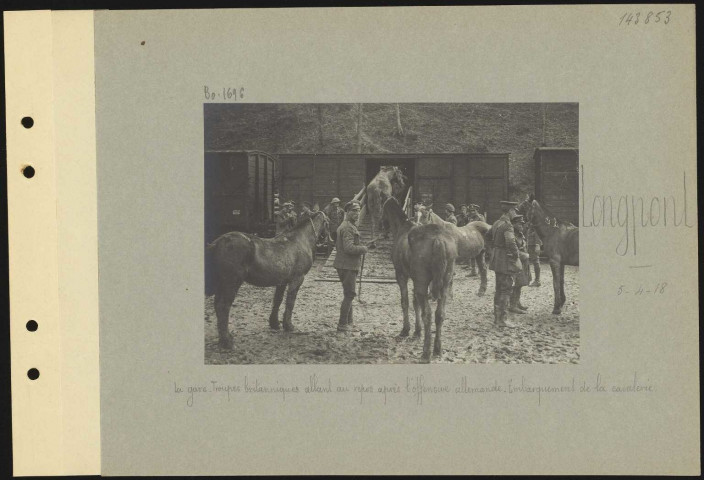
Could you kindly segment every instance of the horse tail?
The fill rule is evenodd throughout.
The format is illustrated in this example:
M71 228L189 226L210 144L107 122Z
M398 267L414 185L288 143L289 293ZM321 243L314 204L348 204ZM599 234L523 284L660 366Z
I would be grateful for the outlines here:
M217 280L215 270L215 263L214 259L215 253L215 249L217 241L206 245L205 252L204 272L205 282L205 295L207 296L214 295L217 287Z
M430 288L430 293L433 300L439 299L445 286L445 277L448 266L447 254L448 254L445 243L436 237L433 241L431 249L432 277Z

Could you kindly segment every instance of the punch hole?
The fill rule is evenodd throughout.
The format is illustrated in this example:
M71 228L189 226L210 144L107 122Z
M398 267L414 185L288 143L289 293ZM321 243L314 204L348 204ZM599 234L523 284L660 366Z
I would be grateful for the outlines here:
M32 368L28 370L27 375L30 380L36 380L40 375L39 370L35 368Z
M34 332L38 329L38 323L34 320L29 320L26 324L27 331Z
M30 129L34 125L34 121L32 117L24 117L21 119L21 123L25 128Z
M28 165L24 167L23 166L22 171L23 175L28 179L34 177L35 173L35 169L32 166Z

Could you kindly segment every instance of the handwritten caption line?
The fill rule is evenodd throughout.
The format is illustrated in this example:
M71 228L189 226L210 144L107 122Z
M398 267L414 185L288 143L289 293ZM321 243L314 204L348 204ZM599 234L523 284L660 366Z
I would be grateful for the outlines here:
M273 384L262 383L257 377L245 376L240 382L228 383L216 380L186 386L180 385L174 381L173 395L184 399L188 407L193 407L197 398L206 395L226 395L228 403L234 397L242 395L267 394L280 396L283 403L291 396L334 395L354 395L362 405L368 397L383 398L384 405L395 396L413 397L417 405L423 405L424 399L429 396L439 396L483 394L504 394L524 398L534 398L540 406L544 396L558 394L610 394L651 393L657 390L648 378L644 382L635 371L633 376L627 380L606 382L600 373L588 380L573 377L565 383L538 384L531 382L524 376L519 379L510 378L502 382L497 381L481 384L472 384L468 376L463 376L451 383L437 383L426 379L423 375L407 376L400 382L389 382L382 384L367 382L351 384L333 382L332 378L310 375L306 384L281 384L277 381Z

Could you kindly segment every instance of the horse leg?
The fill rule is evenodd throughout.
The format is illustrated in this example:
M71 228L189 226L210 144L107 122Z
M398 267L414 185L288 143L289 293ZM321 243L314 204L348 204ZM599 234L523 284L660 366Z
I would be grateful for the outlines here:
M442 354L441 341L441 332L445 314L445 307L447 299L447 287L444 287L441 296L438 300L437 307L435 313L435 318L436 330L435 334L433 354L439 356Z
M401 297L401 305L403 313L403 327L400 336L405 337L409 335L410 331L409 310L408 285L408 278L398 274L397 275L396 279L400 289Z
M428 278L416 279L414 277L414 292L415 302L419 305L422 315L424 330L424 342L423 351L420 362L423 363L430 363L430 347L432 338L431 327L431 307L429 301L429 296L428 289L430 282L430 274Z
M553 260L550 260L550 265L553 278L554 302L554 308L552 313L556 315L561 314L561 308L560 301L561 297L560 288L560 272L559 263Z
M279 309L283 299L286 288L286 285L280 285L276 287L273 302L272 310L269 319L270 328L274 330L279 330L280 324L278 317Z
M560 307L562 307L566 301L566 296L564 290L564 276L565 264L561 262L560 269L560 296L561 294L560 301Z
M420 338L422 329L421 327L422 305L414 291L414 296L413 300L414 304L415 322L414 338Z
M221 286L217 289L214 300L217 319L219 338L219 346L224 349L232 350L233 342L233 337L229 331L229 317L231 306L243 281L238 281L237 283Z
M301 276L293 279L288 285L288 290L286 296L286 304L283 319L283 329L287 332L292 332L294 329L291 319L292 317L292 313L295 303L298 291L305 277Z
M484 260L484 250L475 258L476 262L479 269L480 277L480 287L477 296L482 296L485 294L487 287L487 271L486 264Z

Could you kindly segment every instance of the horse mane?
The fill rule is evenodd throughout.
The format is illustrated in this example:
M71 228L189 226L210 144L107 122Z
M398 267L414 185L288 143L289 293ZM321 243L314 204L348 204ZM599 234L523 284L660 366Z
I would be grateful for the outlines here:
M296 224L290 229L286 232L292 232L301 229L310 224L308 219L313 220L322 214L325 215L323 211L321 210L312 213L311 215L306 215L298 220Z

